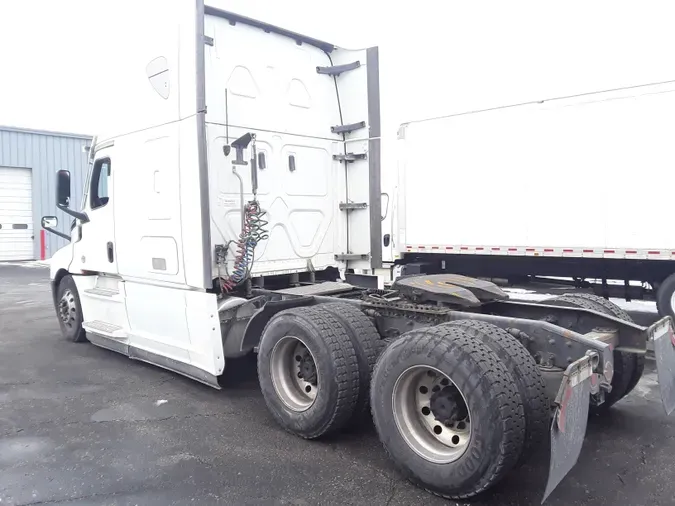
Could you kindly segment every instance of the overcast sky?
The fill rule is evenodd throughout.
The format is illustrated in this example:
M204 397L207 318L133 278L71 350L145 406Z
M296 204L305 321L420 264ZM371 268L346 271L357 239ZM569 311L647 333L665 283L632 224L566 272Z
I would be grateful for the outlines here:
M347 47L361 47L377 44L381 49L382 116L385 136L393 137L400 121L478 108L645 83L675 79L675 8L666 2L576 1L555 2L529 1L488 2L344 0L231 0L231 10ZM0 0L0 124L96 134L105 118L97 114L96 102L109 91L115 80L105 74L106 54L120 44L134 45L135 41L124 39L124 24L137 0Z

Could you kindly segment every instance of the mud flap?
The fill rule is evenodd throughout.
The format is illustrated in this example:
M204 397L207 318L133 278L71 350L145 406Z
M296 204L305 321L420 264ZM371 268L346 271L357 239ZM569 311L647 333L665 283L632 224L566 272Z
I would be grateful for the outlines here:
M590 378L592 374L593 362L598 358L590 355L584 357L569 365L564 374L555 402L556 407L551 428L551 450L549 474L544 495L542 499L542 504L576 463L581 451L584 441L588 418L590 397Z
M654 325L653 335L654 347L661 398L663 406L667 415L670 415L675 409L675 335L672 327L670 318L668 317L661 320Z

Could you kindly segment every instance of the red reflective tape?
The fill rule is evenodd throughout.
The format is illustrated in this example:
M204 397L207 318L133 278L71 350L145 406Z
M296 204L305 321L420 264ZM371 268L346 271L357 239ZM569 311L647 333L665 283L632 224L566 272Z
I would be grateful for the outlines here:
M572 249L563 249L563 252L566 253L572 253L575 251Z
M517 248L509 248L508 251L517 251Z
M418 246L418 249L425 249L425 246L420 246L422 245Z
M498 247L493 247L492 250L494 251L498 251L501 249Z
M437 250L440 248L437 246L432 246L432 249Z
M468 250L468 247L460 247L461 250Z
M481 251L485 249L482 247L476 247L476 249L475 247L476 251Z
M454 248L451 246L446 246L445 250L446 249L447 250L451 250Z
M529 252L533 252L536 250L533 248L526 248L526 251Z
M543 250L545 251L543 252L554 252L554 249L548 248Z
M604 253L611 253L611 254L615 253L615 250L604 250Z
M584 249L583 252L586 253L592 253L595 251L591 249Z
M658 255L662 253L659 251L648 251L648 254L653 255Z
M626 250L626 254L637 254L637 250Z

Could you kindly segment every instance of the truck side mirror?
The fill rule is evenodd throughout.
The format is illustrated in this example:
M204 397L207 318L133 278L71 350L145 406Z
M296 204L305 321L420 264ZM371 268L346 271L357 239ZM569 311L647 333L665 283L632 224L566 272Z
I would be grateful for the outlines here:
M69 207L70 199L70 172L67 170L60 170L57 172L56 191L56 199L58 207Z
M57 207L66 213L85 223L89 221L89 219L86 213L69 209L71 192L70 181L70 171L62 169L57 171L56 180L56 197ZM61 234L49 229L44 228L58 235Z
M52 233L69 241L72 240L70 236L59 231L55 229L58 225L58 218L55 216L43 216L41 220L41 224L44 229Z
M42 228L48 229L51 228L56 228L58 225L58 218L55 216L43 216L41 222Z

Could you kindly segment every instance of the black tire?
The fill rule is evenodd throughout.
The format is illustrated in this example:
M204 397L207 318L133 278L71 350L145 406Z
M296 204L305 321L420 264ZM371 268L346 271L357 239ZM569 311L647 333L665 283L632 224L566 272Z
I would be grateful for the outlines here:
M633 390L640 380L643 374L645 366L646 355L639 355L635 354L634 357L635 362L633 372L625 393L624 396L629 394Z
M636 354L623 353L615 350L613 353L614 365L614 372L611 384L613 390L605 395L605 401L600 405L591 405L591 412L595 414L601 414L617 402L628 394L630 385L635 384L639 381L638 370L638 362ZM618 317L608 306L611 302L602 303L598 302L595 297L588 294L567 294L545 301L546 304L583 308Z
M61 279L57 288L55 306L57 315L62 333L65 338L73 342L87 342L86 333L82 326L83 320L82 308L77 287L71 275L66 275Z
M263 331L258 352L258 377L263 396L270 412L280 425L289 432L307 439L314 439L331 433L343 428L353 415L359 392L359 370L355 351L349 336L338 320L329 312L318 307L301 307L283 311L273 316ZM271 362L273 351L279 342L290 337L301 340L313 357L319 380L316 396L311 406L301 411L290 408L281 398L274 384Z
M523 405L525 417L525 441L522 455L519 462L523 463L532 455L543 440L547 437L551 417L550 402L547 395L544 380L534 359L523 345L514 337L504 330L492 324L473 320L460 320L445 324L463 329L467 334L485 344L496 354L512 376L519 391Z
M384 345L381 351L380 352L380 357L382 354L386 349L390 345L401 337L402 336L391 336L382 339ZM372 376L371 374L371 378L372 380ZM379 360L379 355L378 358Z
M391 344L400 338L402 336L394 336L396 337L391 337L383 338L382 340L384 344L384 346L380 354Z
M355 351L359 370L359 393L354 413L354 420L358 422L370 415L369 402L371 376L378 357L386 345L382 340L373 322L359 309L351 304L343 303L331 303L327 304L320 304L319 307L331 313L340 323L349 336Z
M574 297L581 298L601 305L605 310L605 312L625 321L633 323L632 319L628 313L617 305L603 297L593 294L580 293L576 294L569 294Z
M574 294L577 296L597 303L603 306L609 313L618 318L631 323L635 323L630 315L624 310L614 303L600 296L593 294ZM631 354L627 354L634 357L635 362L632 374L624 395L624 397L630 393L635 387L643 375L645 364L645 355Z
M675 274L671 274L658 285L658 289L656 291L656 304L659 315L663 317L669 316L675 320L675 308L673 308L672 299L674 293L675 295Z
M522 451L525 431L525 419L521 398L514 381L506 367L489 347L469 336L461 328L450 326L440 326L410 331L389 345L380 357L375 368L371 385L371 403L374 422L380 439L393 462L410 481L434 494L447 498L462 499L477 495L497 483L516 463ZM402 434L394 410L394 389L400 377L416 366L428 366L440 371L454 382L463 395L469 410L471 423L471 434L466 451L454 461L437 463L423 457L411 447Z

